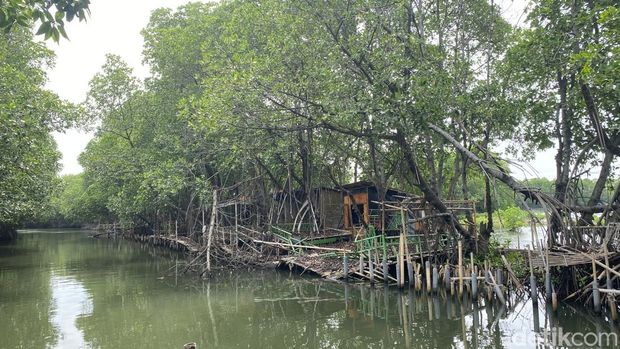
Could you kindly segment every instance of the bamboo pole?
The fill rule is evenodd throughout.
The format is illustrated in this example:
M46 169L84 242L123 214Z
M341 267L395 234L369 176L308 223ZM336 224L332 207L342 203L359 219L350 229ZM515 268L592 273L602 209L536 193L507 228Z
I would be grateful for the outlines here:
M617 308L614 295L610 293L606 293L612 321L617 321L618 317ZM607 289L613 289L613 284L610 273L609 274L610 267L608 253L607 245L604 245L605 260L606 270L605 268L606 276L606 285Z
M446 262L446 264L444 268L444 280L445 288L448 289L450 288L450 266L448 262Z
M598 286L598 282L596 270L596 264L594 259L592 259L593 280L592 287L592 294L594 310L598 314L601 310L600 296L600 292Z
M399 287L402 288L404 287L404 253L406 242L406 226L404 214L404 208L401 207L401 218L402 228L400 237L399 242L399 257L400 255L399 264L399 270L400 276L399 283Z
M533 270L533 265L531 253L531 249L528 248L528 255L530 271L530 288L532 301L535 306L538 302L538 294L536 278L535 278Z
M405 242L404 246L405 250L407 264L407 268L408 280L409 287L412 287L414 284L414 277L412 259L408 248L408 244Z
M459 239L458 244L458 267L459 283L459 287L458 292L459 290L459 296L463 296L463 258L462 243Z
M416 278L415 287L417 291L421 291L422 287L422 281L421 274L420 269L421 271L421 264L415 263L415 276Z
M430 262L428 259L425 263L425 271L426 285L426 289L428 293L430 293L432 289L431 270Z
M495 293L499 301L504 305L506 305L506 302L500 287L496 282L496 281L489 269L487 272L495 290Z
M370 275L370 281L371 285L374 285L375 281L374 267L373 264L372 254L371 252L368 259L368 263Z
M503 254L501 257L501 258L504 264L504 265L508 271L508 274L510 278L514 284L517 289L521 289L522 287L521 283L520 282L513 271L511 266L509 262L507 260Z
M384 249L384 254L383 256L382 263L384 278L384 282L387 283L388 283L388 279L389 273L387 262L387 256L385 251Z
M476 273L473 271L472 270L471 277L471 286L472 298L472 302L476 303L477 302L478 294L478 282Z
M484 260L484 267L485 287L487 296L487 300L490 302L493 298L493 291L490 285L491 281L488 275L489 268L489 264L488 260Z
M399 257L398 261L399 271L399 287L402 288L404 287L404 271L405 273L404 266L404 248L405 240L402 234L401 233L401 237L399 239Z

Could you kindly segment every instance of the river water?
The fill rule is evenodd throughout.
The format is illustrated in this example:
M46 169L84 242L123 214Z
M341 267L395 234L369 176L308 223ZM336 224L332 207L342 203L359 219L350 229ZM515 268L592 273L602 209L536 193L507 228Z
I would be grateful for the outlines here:
M385 287L335 283L275 270L227 272L205 282L175 272L182 269L181 256L164 250L128 241L89 238L85 231L24 231L15 244L0 246L0 349L29 348L154 348L171 349L182 348L184 343L197 342L199 348L403 348L533 348L547 339L563 345L562 336L581 333L589 343L597 339L596 347L614 347L613 337L618 335L615 328L587 310L563 303L556 314L547 313L544 308L532 308L531 302L514 300L508 310L496 304L478 306L441 294L433 297Z

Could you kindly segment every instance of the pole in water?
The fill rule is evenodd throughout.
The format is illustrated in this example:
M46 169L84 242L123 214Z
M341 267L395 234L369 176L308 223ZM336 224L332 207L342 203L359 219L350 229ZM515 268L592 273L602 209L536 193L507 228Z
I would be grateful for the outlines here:
M432 269L432 286L433 292L437 292L438 290L439 278L439 274L438 269L436 265L434 265Z
M362 253L360 253L359 258L359 273L362 275L364 275L364 257Z
M493 298L493 291L491 286L491 280L489 276L490 275L489 271L489 267L487 261L485 261L484 266L485 270L484 274L487 294L487 300L490 302Z
M530 285L531 295L532 301L534 305L537 305L538 299L537 284L536 279L533 272L533 265L531 251L528 247L528 255L530 271Z
M449 289L450 287L450 277L451 279L450 267L449 263L446 263L445 269L444 272L444 281L446 289Z
M472 270L471 277L471 284L472 298L472 302L476 303L477 302L478 294L478 285L477 274L473 271Z
M343 269L345 281L348 281L349 267L348 259L348 255L345 254L343 258Z
M384 253L382 261L382 268L384 276L384 283L388 283L389 277L389 272L387 262L387 258L385 254L386 253Z
M498 286L499 286L501 290L503 285L503 274L501 268L497 268L496 271L496 282Z
M598 280L596 270L596 265L594 259L592 261L593 278L592 287L592 294L594 310L596 313L600 313L601 309L601 304L600 293L598 284Z
M531 296L533 304L538 304L538 295L537 284L535 276L533 274L531 275L530 276L530 280Z
M422 282L421 271L421 264L416 263L415 266L415 288L417 291L421 291L422 287Z
M598 285L598 281L596 277L593 281L592 292L593 303L595 312L598 313L601 311L601 306L600 293Z
M463 260L462 247L462 243L459 239L458 244L458 270L459 286L458 291L460 296L464 295L463 294Z
M404 233L405 232L401 232L401 235L399 239L399 250L398 267L398 271L399 275L398 282L399 287L402 288L404 287L404 256L404 252L406 241L406 237Z
M407 262L408 281L409 288L414 286L414 277L413 264L410 259Z
M545 285L546 299L549 303L552 299L552 287L550 270L548 268L545 273Z
M611 320L615 322L618 320L618 314L614 295L608 292L607 299L608 305L610 309ZM607 245L604 245L605 260L606 270L606 285L608 290L613 289L613 284L611 276L609 271L610 269L610 265L609 261Z
M373 263L372 256L369 256L368 263L369 264L370 280L371 285L374 285L375 281L374 274L374 268Z
M397 261L395 266L396 268L396 274L397 284L399 287L403 287L401 285L401 281L400 279L401 275L400 270L399 256L397 256Z
M425 263L425 272L426 278L427 292L429 292L430 293L432 288L431 279L431 272L430 261L427 260Z

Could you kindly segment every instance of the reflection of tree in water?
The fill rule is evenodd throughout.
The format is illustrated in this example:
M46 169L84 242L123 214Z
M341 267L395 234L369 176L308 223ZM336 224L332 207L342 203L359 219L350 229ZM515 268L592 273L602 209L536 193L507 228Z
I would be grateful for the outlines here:
M48 342L57 337L57 333L50 321L50 313L52 306L50 284L50 273L46 270L37 269L39 265L46 266L46 254L40 255L38 247L43 242L29 234L21 234L19 244L0 247L0 348L45 348Z
M3 313L0 319L1 333L0 348L41 347L57 343L57 334L50 322L51 300L50 273L61 279L74 280L92 300L92 312L83 311L74 323L84 336L84 341L95 349L146 347L176 348L194 340L200 347L341 348L366 347L500 348L511 334L528 332L533 323L527 309L503 311L496 306L481 306L475 310L470 302L448 297L443 293L436 297L388 288L326 282L270 270L245 272L239 271L221 274L208 281L196 280L195 276L175 276L175 255L144 245L122 241L89 239L76 234L23 236L24 242L0 271L0 309ZM596 328L583 314L561 307L556 319L540 318L540 325L561 324L565 329Z

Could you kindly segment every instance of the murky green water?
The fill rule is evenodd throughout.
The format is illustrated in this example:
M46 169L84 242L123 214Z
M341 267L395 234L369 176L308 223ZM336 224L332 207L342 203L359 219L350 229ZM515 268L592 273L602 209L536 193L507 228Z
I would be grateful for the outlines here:
M470 302L464 302L442 295L434 297L379 287L338 284L269 270L230 273L204 283L189 276L176 276L176 256L165 251L126 241L90 239L85 232L47 232L22 232L17 243L0 247L0 348L152 348L175 349L187 342L198 342L198 348L355 348L359 347L386 348L398 347L427 348L531 348L544 339L544 328L561 328L562 333L618 333L609 324L589 312L563 305L557 315L547 317L543 308L533 312L530 302L515 302L509 310L495 305L474 307Z

